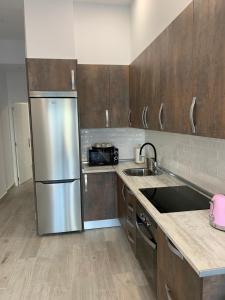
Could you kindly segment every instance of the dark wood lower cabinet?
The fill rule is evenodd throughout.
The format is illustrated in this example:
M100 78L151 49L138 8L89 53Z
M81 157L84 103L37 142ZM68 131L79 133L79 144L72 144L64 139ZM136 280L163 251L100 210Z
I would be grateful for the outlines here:
M136 199L135 197L129 189L118 176L117 179L117 190L118 212L118 216L122 227L126 235L129 242L134 253L136 253L136 228L135 224L136 212Z
M117 210L116 191L115 186L116 188L116 177L115 173L93 173L89 174L84 174L83 203L83 213L84 221L103 220L112 219L117 218Z
M176 300L220 300L225 299L225 276L215 276L200 278L171 242L162 231L158 228L157 243L157 300L169 300L167 299Z

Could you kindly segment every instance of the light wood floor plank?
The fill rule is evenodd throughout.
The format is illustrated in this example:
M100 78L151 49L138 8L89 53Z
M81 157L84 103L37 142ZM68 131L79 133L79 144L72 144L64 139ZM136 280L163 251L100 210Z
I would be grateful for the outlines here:
M5 198L0 201L0 300L143 300L155 300L151 293L145 277L127 241L123 232L120 228L111 228L87 231L81 234L75 233L44 236L44 237L37 236L34 218L32 183L28 182L19 188L13 188Z

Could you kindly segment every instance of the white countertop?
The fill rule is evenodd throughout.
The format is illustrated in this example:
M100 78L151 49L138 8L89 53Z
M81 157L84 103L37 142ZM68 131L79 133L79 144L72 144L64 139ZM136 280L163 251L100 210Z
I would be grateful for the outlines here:
M87 173L96 173L95 168L100 172L100 168L104 172L110 172L115 171L132 191L140 202L154 219L160 227L171 240L184 257L197 273L201 277L225 274L225 232L220 231L213 228L209 225L208 210L195 211L171 213L161 214L138 189L142 188L161 187L183 185L183 183L174 177L167 174L151 177L134 177L128 176L123 173L123 170L127 168L139 167L141 165L138 165L133 162L128 162L124 163L120 163L116 166L106 167L97 167L89 169Z

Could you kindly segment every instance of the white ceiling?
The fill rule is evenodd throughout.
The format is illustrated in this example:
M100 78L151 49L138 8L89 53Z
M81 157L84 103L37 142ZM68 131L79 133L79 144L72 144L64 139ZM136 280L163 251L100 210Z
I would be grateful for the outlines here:
M132 0L74 0L74 2L85 3L99 4L112 5L129 5L134 1Z
M0 0L0 39L24 39L24 15L23 4L23 0Z

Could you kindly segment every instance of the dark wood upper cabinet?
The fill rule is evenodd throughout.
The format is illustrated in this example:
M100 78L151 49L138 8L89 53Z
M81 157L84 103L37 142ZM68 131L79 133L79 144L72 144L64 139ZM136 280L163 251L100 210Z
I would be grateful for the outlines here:
M144 117L144 112L146 105L146 97L144 97L146 92L146 84L145 86L146 80L146 51L144 51L130 66L130 97L131 119L131 126L137 128L145 128Z
M76 84L76 71L77 61L68 59L34 59L30 58L26 60L28 87L29 91L71 91L77 89Z
M79 64L77 69L78 79L78 98L81 128L86 128L129 127L129 66L91 65Z
M102 220L111 219L117 218L116 182L116 177L115 173L95 173L97 174L91 173L93 174L84 174L86 177L83 194L83 211L84 221Z
M150 47L147 48L146 66L146 76L145 81L146 91L144 95L146 106L147 106L145 119L146 123L146 127L153 130L158 130L160 129L158 116L160 107L160 56L161 42L161 38L156 38L158 39L154 40Z
M161 35L161 64L160 69L161 91L161 103L163 103L163 125L165 131L184 133L190 133L189 111L192 98L192 61L193 39L193 3L191 3L169 26Z
M77 70L78 84L77 83L78 91L78 101L80 116L80 122L81 128L102 128L107 127L106 110L110 109L109 108L109 85L108 66L102 65L98 65L78 64Z
M109 71L110 93L110 110L109 114L110 120L110 127L129 127L130 123L129 108L129 66L109 66Z
M196 124L196 134L199 135L220 138L225 138L225 70L224 66L225 56L225 24L224 20L225 12L225 1L221 0L194 0L194 40L193 63L194 68L193 93L193 97L196 97L196 104L194 116Z

